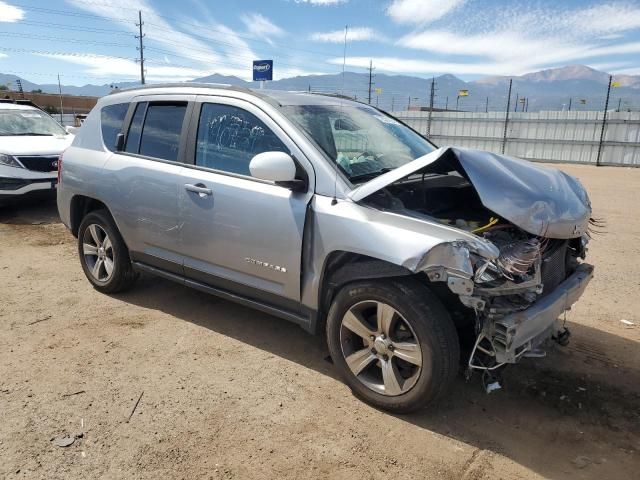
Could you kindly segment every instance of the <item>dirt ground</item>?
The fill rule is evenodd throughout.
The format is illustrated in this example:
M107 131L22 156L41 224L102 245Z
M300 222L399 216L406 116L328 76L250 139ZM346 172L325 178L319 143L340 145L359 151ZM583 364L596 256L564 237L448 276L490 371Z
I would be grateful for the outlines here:
M336 376L321 338L310 336L291 323L146 275L130 293L108 296L94 291L84 277L77 256L75 240L58 221L54 202L0 210L0 478L67 478L358 479L533 479L625 479L638 478L640 440L640 220L638 205L639 169L560 166L580 178L590 192L596 216L606 219L608 232L592 241L588 259L596 265L596 276L583 298L566 317L573 334L569 348L551 347L545 359L528 359L506 371L504 388L487 396L481 389L479 375L466 382L461 376L448 399L437 409L399 417L376 410L358 401ZM73 445L62 449L51 440L65 434L78 437Z

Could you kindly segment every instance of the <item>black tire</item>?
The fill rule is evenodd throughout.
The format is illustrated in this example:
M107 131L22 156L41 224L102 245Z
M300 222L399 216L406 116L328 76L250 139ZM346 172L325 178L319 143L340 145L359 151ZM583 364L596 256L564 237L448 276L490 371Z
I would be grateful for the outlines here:
M374 406L395 413L407 413L435 403L448 391L457 374L459 367L460 350L458 336L454 325L447 311L436 296L425 286L413 278L392 278L381 280L365 280L346 285L335 296L327 318L327 341L331 356L341 375L357 397ZM414 375L413 384L408 391L395 395L387 395L379 393L363 383L352 371L347 364L341 338L342 320L345 315L352 307L364 304L370 301L384 303L394 308L401 318L413 330L412 335L420 346L422 357L422 364L419 371ZM374 362L369 368L382 365Z
M133 269L130 259L128 250L109 212L105 210L97 210L89 213L83 218L78 231L78 252L83 270L87 278L98 291L109 294L123 291L129 288L139 276ZM84 241L90 233L88 229L93 225L97 225L110 239L112 253L111 258L113 267L109 277L101 280L92 274L92 269L88 262L90 261L84 251Z

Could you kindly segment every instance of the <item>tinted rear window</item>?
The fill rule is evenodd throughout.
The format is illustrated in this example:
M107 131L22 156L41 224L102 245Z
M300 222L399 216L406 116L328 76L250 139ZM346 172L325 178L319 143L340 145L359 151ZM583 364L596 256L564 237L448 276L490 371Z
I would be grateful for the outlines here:
M143 155L167 160L176 161L178 157L178 151L182 127L187 106L185 102L184 104L149 104L147 110L140 142L139 153Z
M115 151L116 137L121 132L122 126L130 103L122 103L103 107L101 111L101 126L103 141L106 147L111 151Z

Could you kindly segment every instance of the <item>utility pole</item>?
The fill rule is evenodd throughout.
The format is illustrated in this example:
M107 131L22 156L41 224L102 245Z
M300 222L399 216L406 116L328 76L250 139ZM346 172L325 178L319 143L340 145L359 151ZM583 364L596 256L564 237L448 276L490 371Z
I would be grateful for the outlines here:
M621 102L622 98L620 97L619 99L617 112L620 112L621 110Z
M371 102L372 89L373 81L372 83L373 77L373 71L372 60L370 60L369 75L368 94L368 103L370 106Z
M435 77L432 77L432 80L430 90L430 102L428 116L428 121L427 125L426 136L428 137L430 136L430 132L432 119L432 115L434 103L435 87Z
M516 95L516 99L515 103L514 112L518 112L517 111L519 100L519 96L517 92Z
M410 110L411 104L411 96L409 96L408 99L408 105L407 110Z
M596 164L598 166L600 166L604 137L605 129L606 125L607 113L610 96L611 87L612 83L612 77L610 74L609 80L606 98L602 124L599 144L597 153Z
M510 101L512 88L512 79L510 79L508 93L508 97L505 116L504 130L503 135L503 139L501 153L503 154L505 153L507 138L508 125L510 105Z
M60 108L60 124L63 124L63 100L61 88L60 78L59 74L57 75L58 81L59 92Z
M139 27L139 35L134 38L139 38L139 45L138 49L140 53L140 59L139 57L140 65L140 72L141 84L143 85L145 84L144 61L144 56L143 52L144 48L143 43L143 39L144 35L142 31L143 24L141 10L139 10L139 22L135 25Z
M568 107L568 111L571 111L572 105L572 98L571 96L569 102Z
M445 106L445 110L448 110L448 95L446 98Z
M485 109L485 113L488 113L489 98L487 95L486 100Z
M391 107L391 112L395 111L394 110L395 104L395 96L392 96Z

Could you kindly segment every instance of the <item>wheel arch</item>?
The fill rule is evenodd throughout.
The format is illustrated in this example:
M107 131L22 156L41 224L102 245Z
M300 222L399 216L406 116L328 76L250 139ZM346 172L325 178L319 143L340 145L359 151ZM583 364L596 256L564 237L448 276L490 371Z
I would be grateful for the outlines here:
M326 256L322 271L318 299L318 318L317 331L322 333L326 324L326 316L335 295L343 286L358 280L376 279L396 277L415 276L416 274L407 268L385 260L354 252L341 250L331 252Z
M106 204L95 198L79 194L72 197L70 205L70 229L74 236L77 237L80 224L85 216L90 212L103 209L107 211L112 218L114 218Z

